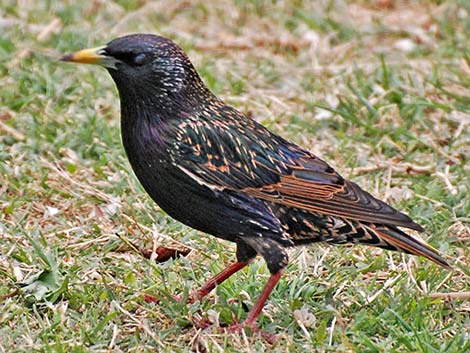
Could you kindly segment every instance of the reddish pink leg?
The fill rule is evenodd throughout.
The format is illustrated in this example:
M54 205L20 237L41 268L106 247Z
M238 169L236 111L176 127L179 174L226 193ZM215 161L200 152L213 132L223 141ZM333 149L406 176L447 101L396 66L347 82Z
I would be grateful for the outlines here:
M256 326L257 320L263 308L266 301L274 288L279 281L282 275L282 270L277 273L271 275L268 281L262 291L258 299L252 309L248 315L247 319L242 323L235 323L228 327L226 331L234 333L242 331L246 326L250 327L252 331L259 334L269 342L274 343L276 339L276 336L271 334L260 331Z
M262 291L257 301L250 312L245 322L245 326L255 327L258 318L264 306L266 301L270 295L272 291L279 281L282 275L282 270L277 273L271 275L268 281Z
M232 275L240 270L249 264L252 261L250 260L243 262L236 262L230 265L223 270L221 272L210 279L199 289L191 295L195 299L201 299L211 292L215 287L215 286L220 284Z
M253 260L251 259L244 262L236 262L228 266L223 270L219 273L210 279L199 289L194 292L189 296L187 301L191 304L196 300L200 300L211 292L216 286L220 284L232 275L240 270L249 264ZM158 303L159 299L151 295L145 294L144 299L147 302L151 302ZM182 295L175 295L174 298L178 301L182 300Z

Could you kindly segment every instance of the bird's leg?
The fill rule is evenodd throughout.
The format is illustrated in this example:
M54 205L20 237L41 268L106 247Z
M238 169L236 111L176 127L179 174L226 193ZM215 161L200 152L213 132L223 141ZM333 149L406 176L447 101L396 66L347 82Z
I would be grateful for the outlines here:
M240 270L249 264L253 259L250 259L242 262L238 261L229 265L223 270L219 273L207 281L202 287L191 294L187 299L187 303L191 304L196 300L200 300L208 294L218 285L224 281L232 275ZM196 327L204 329L212 324L206 319L200 320L193 320L193 322Z
M249 264L253 259L248 260L243 262L238 261L233 263L228 266L218 274L211 278L200 288L192 293L188 296L187 303L190 304L194 303L196 300L200 300L210 293L216 286L220 284L232 275L240 270ZM153 302L158 303L159 299L150 295L145 294L145 302ZM179 302L183 299L182 295L174 295L173 298Z
M247 318L245 321L245 326L250 326L248 327L255 328L257 320L268 298L280 279L283 271L279 271L279 272L275 274L271 274L270 278L269 278L258 299L252 309L249 313Z
M196 300L200 300L212 291L216 286L220 284L232 275L248 265L256 256L256 251L246 244L241 242L237 244L236 257L237 261L231 264L219 273L210 279L199 289L190 294L186 302L190 304ZM152 302L157 303L161 300L153 296L146 294L144 298L145 302ZM173 295L173 297L176 301L181 302L184 296L180 295Z
M266 301L275 287L279 281L282 275L283 270L271 275L268 281L262 291L258 299L252 309L249 313L245 321L241 323L235 323L225 329L227 332L234 333L239 333L245 329L245 327L249 327L253 333L259 334L262 337L268 342L272 344L276 341L276 335L270 334L262 331L257 328L256 324L259 316L264 306Z
M213 277L208 281L199 289L193 293L189 299L189 301L193 301L196 299L200 300L212 291L216 286L220 284L232 275L240 270L249 264L254 259L257 254L255 250L246 244L242 242L237 243L236 255L237 261L227 267L222 271L218 274Z
M242 262L237 261L237 262L231 264L219 273L210 279L199 289L194 292L191 296L193 300L196 299L200 300L212 291L216 286L220 284L232 275L240 270L249 264L253 260L252 259Z
M266 238L267 239L257 239L257 242L250 243L265 259L271 274L258 299L244 322L240 323L235 323L228 327L226 330L233 333L241 332L245 327L249 327L255 333L259 334L269 342L272 343L276 340L276 336L271 334L260 331L256 326L257 320L264 306L266 301L279 281L288 262L288 257L286 251L278 244L274 241Z
M249 264L256 256L256 251L246 244L241 242L237 244L236 255L237 261L228 266L223 270L219 273L210 279L199 289L192 293L189 297L187 301L188 303L192 303L196 300L200 300L210 293L216 286L220 284L232 275L240 270Z

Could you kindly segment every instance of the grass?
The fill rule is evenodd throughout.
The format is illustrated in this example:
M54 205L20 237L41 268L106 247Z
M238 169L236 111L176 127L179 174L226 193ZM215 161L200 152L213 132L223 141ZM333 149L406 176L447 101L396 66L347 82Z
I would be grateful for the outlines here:
M470 257L470 52L470 8L466 1L293 1L168 1L23 2L0 0L0 352L219 352L304 352L470 352L469 300L436 298L435 293L469 293ZM269 275L261 259L223 284L206 300L189 305L177 304L170 295L189 292L234 259L233 246L187 228L169 218L149 199L132 174L120 143L118 98L113 84L105 71L94 67L78 67L56 61L62 53L101 43L128 32L152 32L171 37L184 47L211 90L270 128L328 160L340 173L406 212L427 229L426 239L453 260L457 269L450 273L425 260L365 247L330 247L322 245L290 251L291 263L260 317L261 329L280 335L274 347L256 336L231 335L193 328L192 318L204 317L224 323L245 317ZM165 246L193 248L188 257L157 264L132 251L116 234L142 247ZM143 301L143 292L162 298L160 306Z

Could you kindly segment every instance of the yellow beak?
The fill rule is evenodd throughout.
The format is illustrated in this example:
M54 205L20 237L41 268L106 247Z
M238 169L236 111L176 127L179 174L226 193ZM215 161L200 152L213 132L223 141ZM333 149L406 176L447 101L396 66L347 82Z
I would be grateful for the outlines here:
M93 64L115 69L116 69L115 63L119 61L111 56L105 55L105 50L106 46L100 46L100 47L84 49L76 52L67 54L60 58L61 61L89 64Z

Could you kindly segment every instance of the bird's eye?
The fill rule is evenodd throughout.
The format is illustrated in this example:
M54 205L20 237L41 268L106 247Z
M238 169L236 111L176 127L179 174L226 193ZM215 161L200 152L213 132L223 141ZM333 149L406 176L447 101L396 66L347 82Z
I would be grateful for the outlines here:
M135 65L140 66L144 64L145 64L146 60L146 55L143 53L141 53L134 57L133 62Z

